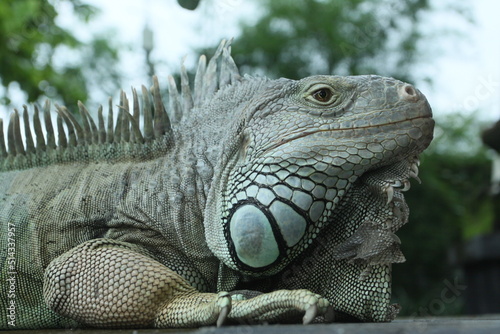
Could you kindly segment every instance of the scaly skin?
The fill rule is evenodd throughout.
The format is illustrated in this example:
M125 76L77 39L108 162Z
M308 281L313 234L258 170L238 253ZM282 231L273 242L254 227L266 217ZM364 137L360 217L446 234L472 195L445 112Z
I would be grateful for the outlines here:
M7 132L8 147L0 139L0 218L1 282L14 282L13 289L0 289L0 328L123 327L192 327L227 323L310 322L354 318L364 321L391 321L399 309L390 305L391 263L404 261L395 232L408 220L408 210L401 192L410 188L408 179L418 177L418 156L431 142L434 122L426 98L409 84L376 76L314 76L297 81L285 79L273 80L239 77L229 54L229 45L223 43L207 67L202 57L192 95L184 71L180 96L171 79L169 119L160 100L158 84L154 86L153 102L144 88L141 121L135 92L133 108L122 93L118 123L105 129L101 115L96 127L82 104L83 123L78 123L60 106L59 146L55 144L49 125L47 139L37 136L36 146L29 132L25 144L21 141L19 116L14 113ZM41 132L37 114L33 121L35 133ZM8 310L14 300L15 312Z

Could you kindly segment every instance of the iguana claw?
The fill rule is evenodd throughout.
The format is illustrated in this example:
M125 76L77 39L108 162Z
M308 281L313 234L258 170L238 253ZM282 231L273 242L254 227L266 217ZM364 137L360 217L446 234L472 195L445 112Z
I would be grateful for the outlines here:
M217 327L221 327L223 325L227 318L229 313L230 313L232 306L232 301L231 297L228 293L223 291L218 293L217 303L219 307L219 313L217 318L216 325Z
M221 327L224 323L226 320L231 308L230 306L224 306L221 310L218 317L216 324L217 327Z
M303 317L303 324L305 325L309 324L315 319L318 314L318 308L317 304L312 304L306 311Z

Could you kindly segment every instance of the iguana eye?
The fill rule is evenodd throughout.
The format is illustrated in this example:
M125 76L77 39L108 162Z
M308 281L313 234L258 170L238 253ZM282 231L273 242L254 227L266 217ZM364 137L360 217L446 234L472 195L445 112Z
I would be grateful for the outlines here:
M326 88L322 88L317 90L312 94L313 98L320 102L325 103L330 102L330 100L333 96L333 94L331 90Z
M329 106L333 104L337 101L338 95L331 87L325 84L317 84L310 88L309 88L306 96L306 99L313 103L325 106Z

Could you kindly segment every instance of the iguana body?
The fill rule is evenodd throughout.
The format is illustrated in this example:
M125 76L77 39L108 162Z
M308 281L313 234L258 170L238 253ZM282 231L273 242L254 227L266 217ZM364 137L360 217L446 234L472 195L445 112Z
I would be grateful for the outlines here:
M364 321L391 321L398 309L390 305L391 263L404 261L394 232L407 221L408 211L400 190L407 190L409 177L417 177L417 157L432 140L433 123L430 107L422 94L409 85L393 79L371 76L348 77L318 76L296 81L285 79L274 80L240 77L229 54L229 44L223 43L207 67L202 56L193 89L189 88L184 70L180 95L171 79L168 116L159 97L159 88L155 81L152 103L145 88L141 109L134 91L133 109L122 93L120 116L106 128L101 112L96 126L81 104L82 122L77 122L64 108L58 107L58 146L49 119L45 117L46 138L42 137L38 110L32 120L37 144L28 130L25 143L21 140L19 116L14 112L7 131L8 147L1 141L0 252L0 329L94 326L103 327L190 327L228 322L295 322L304 315L304 322L354 318Z

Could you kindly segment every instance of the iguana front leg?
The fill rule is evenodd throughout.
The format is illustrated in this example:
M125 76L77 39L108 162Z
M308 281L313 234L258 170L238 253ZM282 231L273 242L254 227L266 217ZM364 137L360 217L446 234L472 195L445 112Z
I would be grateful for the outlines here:
M108 239L95 239L86 242L53 260L45 270L44 285L44 297L48 306L56 312L88 326L97 327L125 327L129 326L150 327L192 327L223 323L231 306L231 298L228 293L201 293L194 289L184 278L165 266L142 253L139 247L126 243Z
M304 323L309 323L317 315L322 315L327 311L328 301L306 290L282 290L264 294L248 300L232 301L228 293L200 293L183 278L172 270L142 253L140 248L130 244L108 239L94 239L86 242L53 260L46 269L44 280L44 298L49 307L61 315L71 318L85 325L96 327L123 327L132 326L166 328L181 327L196 327L206 325L221 325L228 316L234 322L258 323L263 322L275 322L298 312L305 312Z

